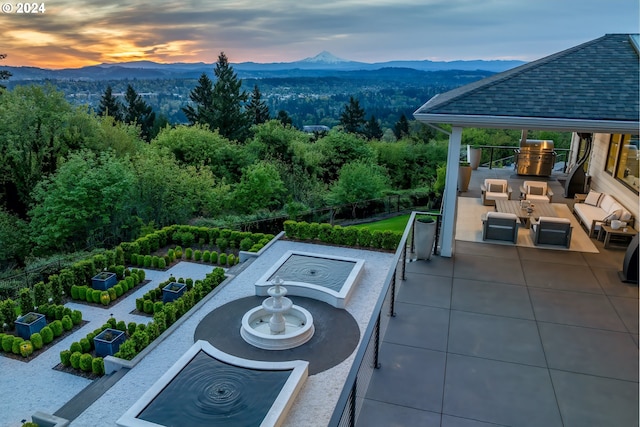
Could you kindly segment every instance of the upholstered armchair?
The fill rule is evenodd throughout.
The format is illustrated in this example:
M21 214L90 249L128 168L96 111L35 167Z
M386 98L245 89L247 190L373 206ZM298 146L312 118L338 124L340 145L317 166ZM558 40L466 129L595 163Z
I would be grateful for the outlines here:
M481 197L483 205L495 205L495 200L501 199L502 200L507 200L511 199L512 188L508 184L507 180L503 179L493 179L487 178L481 186Z
M516 244L518 235L518 225L519 219L515 214L489 211L482 216L483 228L483 240L497 240L510 241Z
M540 217L538 220L532 219L530 229L534 245L544 244L549 245L559 245L568 248L570 247L572 228L570 220L566 218L548 217Z
M552 198L554 194L546 182L536 181L524 181L520 188L521 198L531 201L544 202L552 203Z

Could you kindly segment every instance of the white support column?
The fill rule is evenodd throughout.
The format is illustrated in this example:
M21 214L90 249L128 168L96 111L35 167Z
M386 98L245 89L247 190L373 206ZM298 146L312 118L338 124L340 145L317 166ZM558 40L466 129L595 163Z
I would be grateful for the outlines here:
M441 233L441 246L440 255L444 257L451 257L453 253L457 200L458 173L460 158L462 127L453 127L449 139L445 185L443 197L443 213Z

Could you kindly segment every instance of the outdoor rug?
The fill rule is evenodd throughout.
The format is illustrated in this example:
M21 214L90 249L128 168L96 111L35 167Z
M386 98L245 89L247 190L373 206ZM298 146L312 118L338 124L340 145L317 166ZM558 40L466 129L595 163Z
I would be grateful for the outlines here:
M458 205L455 238L456 240L476 242L483 242L482 237L482 224L481 217L483 213L494 210L494 206L483 206L480 198L458 197ZM573 228L570 248L568 249L561 246L549 245L542 245L534 246L530 230L523 227L519 228L516 246L531 247L545 249L564 250L593 253L600 253L572 213L567 205L559 203L551 203L558 217L567 218L571 221ZM511 242L490 240L484 242L497 244L514 245Z

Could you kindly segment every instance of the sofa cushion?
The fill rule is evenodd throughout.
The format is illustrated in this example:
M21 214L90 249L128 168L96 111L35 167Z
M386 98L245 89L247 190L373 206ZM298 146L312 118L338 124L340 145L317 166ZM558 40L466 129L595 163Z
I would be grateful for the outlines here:
M602 197L602 193L597 192L593 191L589 191L588 195L587 196L584 201L585 204L593 206L599 206L600 201Z
M613 197L608 194L604 194L601 198L600 200L599 207L605 211L605 212L610 213L618 209L621 209L622 207Z
M538 220L538 222L544 222L563 223L569 223L570 225L571 221L567 218L555 217L547 217L541 216Z
M488 190L489 192L500 193L504 192L504 185L502 184L491 183L490 185L489 183L489 188Z
M622 209L617 209L610 213L602 219L604 220L602 221L606 221L608 222L614 220L618 220L620 217L622 213Z
M486 217L488 218L492 218L509 219L518 220L517 214L501 212L489 211L491 212L487 212Z
M533 195L537 195L539 196L544 195L544 188L540 186L529 186L529 191L528 189L529 194Z

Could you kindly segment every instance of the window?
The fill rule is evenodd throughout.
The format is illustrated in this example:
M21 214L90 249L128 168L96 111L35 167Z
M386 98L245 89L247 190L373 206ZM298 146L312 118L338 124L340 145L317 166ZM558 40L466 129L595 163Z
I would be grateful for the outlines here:
M612 134L610 140L605 171L611 175L617 180L638 194L640 185L640 160L639 149L640 141L638 135L632 135Z

